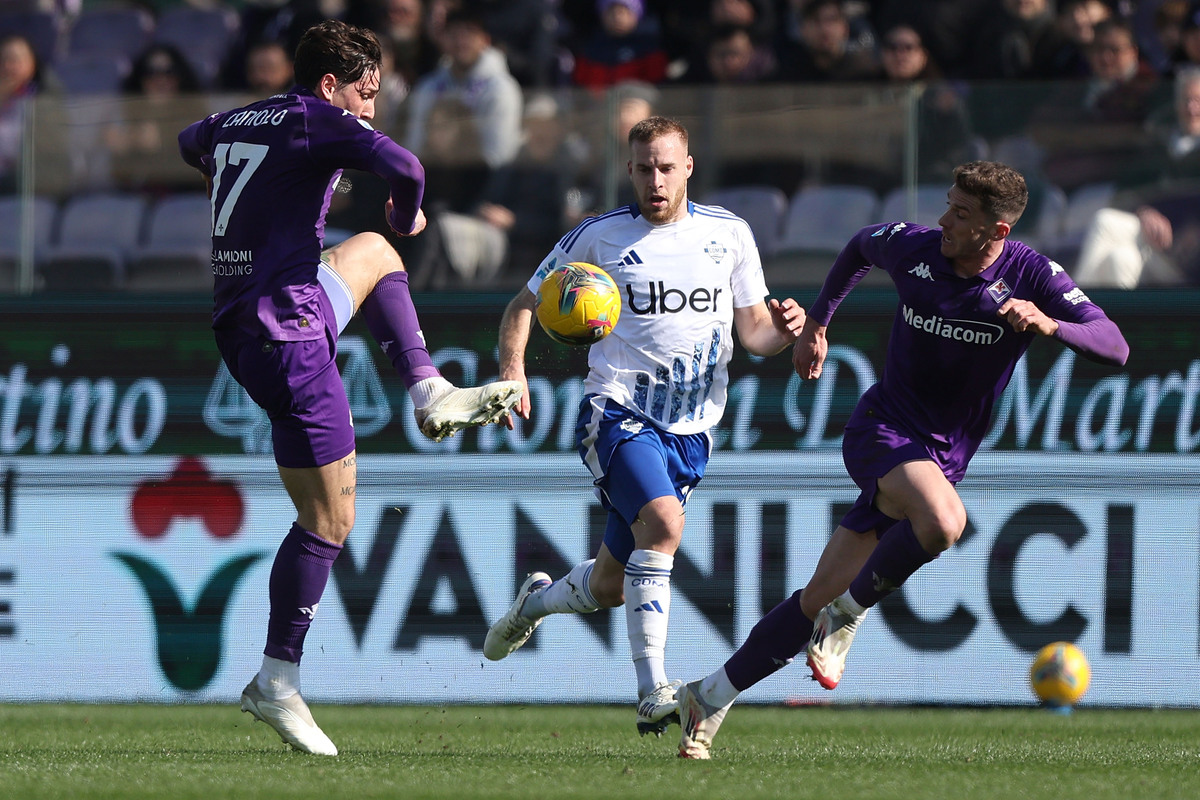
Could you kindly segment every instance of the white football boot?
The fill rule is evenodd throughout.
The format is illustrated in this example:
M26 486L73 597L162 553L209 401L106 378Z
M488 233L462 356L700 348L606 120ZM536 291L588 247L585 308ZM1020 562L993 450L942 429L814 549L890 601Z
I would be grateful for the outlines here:
M519 401L523 392L523 385L518 381L497 381L477 387L449 389L425 406L415 409L414 415L423 434L434 441L440 441L462 429L496 423L503 419Z
M672 723L680 722L676 694L683 681L677 680L660 684L650 693L640 699L637 708L637 727L639 734L643 736L652 732L656 737L660 737Z
M700 679L680 686L677 693L678 711L682 733L679 749L679 758L706 760L711 758L710 752L712 740L732 703L719 708L710 705L702 699L699 693Z
M814 621L813 633L807 648L807 662L813 677L824 689L831 690L837 686L843 675L848 652L860 624L867 614L868 609L864 609L861 614L857 614L849 608L843 598L838 597L821 610Z
M316 724L305 702L299 693L280 700L268 700L261 692L254 677L245 688L241 696L241 710L252 714L254 718L267 724L279 734L283 741L299 751L317 755L337 756L337 747Z
M494 661L503 659L521 647L541 623L542 618L530 619L520 615L526 600L533 592L550 586L552 581L549 575L543 572L533 572L526 579L509 609L490 627L485 639L483 650L485 657Z

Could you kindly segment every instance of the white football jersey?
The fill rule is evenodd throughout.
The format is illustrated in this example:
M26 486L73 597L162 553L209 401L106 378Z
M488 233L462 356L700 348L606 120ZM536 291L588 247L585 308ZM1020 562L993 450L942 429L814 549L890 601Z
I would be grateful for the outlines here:
M558 265L581 261L599 266L611 275L623 295L619 322L607 337L590 346L586 393L607 396L670 432L684 434L704 431L718 424L727 401L728 365L733 349L733 309L761 303L768 294L760 258L748 223L723 208L688 202L688 217L659 227L646 221L634 204L583 221L557 244L526 285L535 295L544 277Z

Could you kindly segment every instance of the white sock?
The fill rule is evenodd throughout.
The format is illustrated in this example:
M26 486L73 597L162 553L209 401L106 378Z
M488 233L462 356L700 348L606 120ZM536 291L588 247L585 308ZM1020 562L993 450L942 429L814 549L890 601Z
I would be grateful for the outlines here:
M649 550L634 550L626 564L623 584L628 634L634 666L637 674L639 697L643 697L653 691L655 687L667 681L664 662L670 604L670 573L673 566L673 555Z
M740 693L731 683L723 666L702 680L699 689L699 694L704 701L717 708L721 708L731 704Z
M268 700L281 700L300 692L299 664L266 656L264 656L263 662L257 677L257 684L259 689Z
M423 408L449 390L455 388L448 380L440 376L422 379L409 388L409 393L415 408Z
M867 608L858 603L854 598L848 588L840 597L847 609L857 616L860 616L866 612Z
M599 610L599 605L591 594L589 582L594 564L593 559L577 565L565 576L554 582L548 587L530 595L522 608L522 616L531 619L536 619L555 613L591 613Z

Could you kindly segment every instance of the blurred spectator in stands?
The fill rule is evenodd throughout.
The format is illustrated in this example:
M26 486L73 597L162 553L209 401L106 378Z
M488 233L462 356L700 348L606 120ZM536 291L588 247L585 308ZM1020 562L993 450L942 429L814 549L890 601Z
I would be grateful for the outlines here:
M1082 78L1090 74L1087 53L1094 39L1096 25L1114 17L1112 7L1102 0L1060 0L1056 20L1056 24L1061 36L1057 50L1051 59L1051 74L1059 78Z
M1176 284L1200 285L1200 67L1184 67L1175 79L1175 123L1162 129L1152 129L1153 145L1136 162L1142 169L1129 171L1113 206L1098 212L1088 229L1072 276L1082 287L1105 286L1124 288L1153 285Z
M1047 153L1046 174L1049 180L1068 191L1085 184L1111 180L1116 171L1142 148L1144 137L1144 126L1152 110L1169 100L1169 88L1152 68L1141 60L1131 27L1124 21L1112 18L1096 26L1094 39L1087 52L1090 75L1086 81L1061 84L1036 112L1030 128Z
M422 136L421 160L425 170L425 192L422 206L428 221L425 233L419 237L404 238L395 243L406 263L410 276L410 284L416 287L441 289L461 285L461 281L447 271L452 268L444 246L446 227L441 219L445 214L470 215L478 205L484 188L496 170L511 162L511 158L501 164L489 165L485 152L486 124L460 93L445 93L436 96L423 118L425 126ZM451 19L447 25L451 35L458 23Z
M1174 59L1180 44L1181 31L1193 0L1159 0L1149 5L1141 4L1136 7L1134 19L1135 31L1138 35L1143 57L1159 72L1165 75L1174 74Z
M399 128L404 103L411 91L412 87L403 74L397 71L393 49L389 40L381 38L380 90L376 97L376 110L372 126L384 131L397 140L401 139Z
M457 9L447 15L440 43L444 51L444 58L437 69L419 79L408 99L408 125L405 146L425 161L428 142L431 111L441 99L456 99L468 109L478 132L484 159L491 169L512 161L520 145L522 97L521 88L507 68L503 54L491 45L491 38L481 18L469 9ZM427 193L432 182L427 180Z
M874 51L856 46L850 37L850 24L841 0L810 0L802 7L798 40L787 39L780 46L778 79L784 82L868 81L878 78L880 71Z
M1192 66L1200 66L1200 2L1191 2L1188 7L1180 23L1177 45L1171 50L1171 68L1173 72Z
M28 39L18 33L0 37L0 194L16 192L18 185L28 103L36 94L46 90L49 79Z
M624 165L628 162L628 134L636 123L653 115L659 100L659 92L653 85L632 81L613 86L603 98L592 103L589 111L596 121L583 123L581 128L589 137L582 147L579 172L567 208L570 227L587 217L636 201L630 181L621 179Z
M195 189L195 171L185 165L180 169L177 135L191 121L206 115L209 110L196 75L186 59L174 46L158 43L151 45L138 56L123 87L122 119L109 125L104 131L104 144L110 155L112 176L121 189L162 194Z
M240 7L238 33L221 72L221 86L231 90L246 90L246 58L252 46L261 41L278 41L289 55L294 54L302 34L310 27L327 18L339 16L342 3L334 2L333 8L328 7L328 0L241 0Z
M294 85L295 81L292 58L282 43L275 41L262 41L251 46L246 56L246 84L249 92L258 96L266 97L286 91Z
M572 225L567 214L570 168L574 155L568 146L560 108L551 95L539 94L528 98L524 114L524 143L517 159L495 171L484 189L472 216L442 215L444 244L452 273L471 286L492 285L504 281L503 272L510 268L517 285Z
M712 30L703 58L695 59L680 79L681 83L702 84L744 84L761 82L772 78L778 66L773 50L756 42L752 30L746 26L729 24Z
M774 61L774 43L777 35L776 10L771 0L708 0L708 12L703 18L698 18L695 0L661 0L656 3L652 0L649 7L655 11L661 23L663 44L668 54L668 79L690 82L706 67L708 48L716 31L735 27L747 29L754 43L765 43ZM688 71L693 72L693 77L683 78Z
M557 74L558 28L554 7L559 3L546 0L465 0L481 17L492 37L494 46L504 54L510 71L522 86L533 87L549 85Z
M885 30L898 22L907 22L919 31L929 52L948 78L955 79L971 77L970 68L979 39L991 34L984 21L994 10L997 0L886 0L871 3L871 21L875 30Z
M984 149L979 138L974 135L966 106L959 87L943 79L940 69L932 59L917 30L909 24L899 23L884 31L880 39L880 60L889 91L915 92L917 97L917 174L920 181L936 181L951 173L956 165L983 157ZM895 160L898 166L903 163L903 154L898 153Z
M439 48L428 31L425 5L422 0L384 0L385 16L376 29L385 45L389 43L394 65L394 72L411 88L421 76L433 71L438 66Z
M597 7L601 24L594 31L578 40L574 54L573 83L578 86L594 89L603 89L625 81L642 81L653 85L665 80L668 60L663 46L657 21L645 18L643 0L598 0Z
M1087 58L1091 75L1089 88L1085 98L1085 105L1097 119L1108 121L1144 122L1160 96L1160 77L1140 56L1140 52L1131 28L1127 23L1116 19L1111 19L1096 25L1093 41L1087 52Z
M1003 79L1007 80L1048 79L1059 77L1055 72L1055 57L1065 43L1065 37L1057 24L1057 19L1050 0L1003 0L983 23L988 35L980 38L974 54L973 77L981 79Z

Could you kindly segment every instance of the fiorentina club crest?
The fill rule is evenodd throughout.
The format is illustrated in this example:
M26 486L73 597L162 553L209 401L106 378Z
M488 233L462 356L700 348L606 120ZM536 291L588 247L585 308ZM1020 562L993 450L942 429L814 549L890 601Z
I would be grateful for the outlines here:
M997 303L1001 303L1012 294L1012 290L1002 278L988 286L987 290L992 299Z

